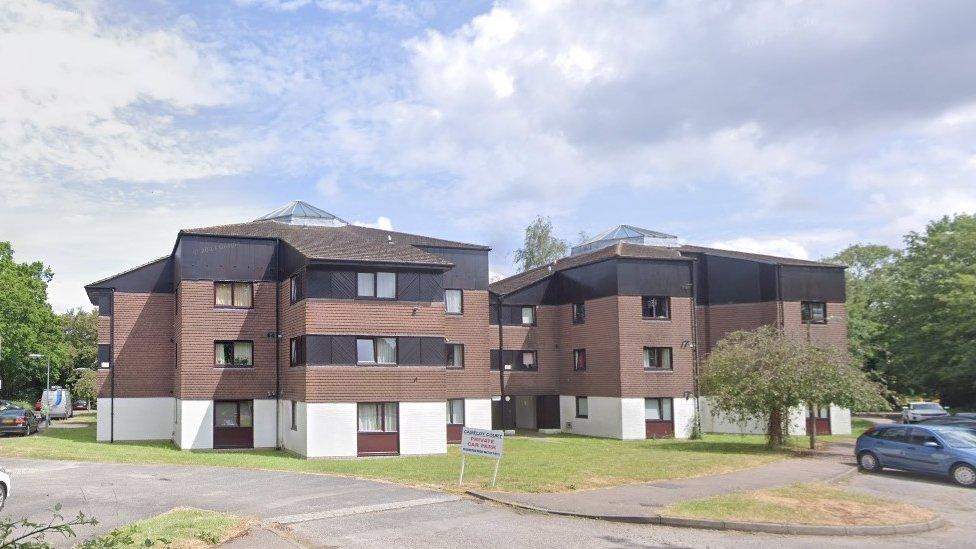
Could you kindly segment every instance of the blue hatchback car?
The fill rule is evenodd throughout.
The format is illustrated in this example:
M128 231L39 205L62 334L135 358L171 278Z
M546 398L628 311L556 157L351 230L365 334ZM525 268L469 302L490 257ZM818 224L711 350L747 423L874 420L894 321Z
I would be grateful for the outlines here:
M976 486L976 431L951 425L912 425L883 425L871 428L857 439L855 453L859 467L865 471L873 472L889 468L934 475L947 476L960 485L970 487Z

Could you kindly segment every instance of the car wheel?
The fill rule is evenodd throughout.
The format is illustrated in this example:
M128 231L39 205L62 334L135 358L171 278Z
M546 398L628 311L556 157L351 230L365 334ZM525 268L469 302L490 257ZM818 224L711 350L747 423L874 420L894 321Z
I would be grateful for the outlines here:
M952 468L951 475L953 481L962 486L969 487L976 486L976 469L969 465L965 464L959 464Z
M6 488L4 484L0 483L0 510L2 510L4 506L6 498L7 492Z
M858 457L858 465L861 470L868 472L876 472L881 470L881 465L876 455L871 452L862 452Z

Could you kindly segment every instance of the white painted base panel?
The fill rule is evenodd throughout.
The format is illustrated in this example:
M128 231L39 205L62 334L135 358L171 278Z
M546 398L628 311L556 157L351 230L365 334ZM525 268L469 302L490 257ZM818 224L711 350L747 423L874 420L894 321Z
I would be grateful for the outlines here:
M465 398L465 425L473 428L488 429L492 429L492 421L491 398Z
M171 397L160 397L156 398L114 398L114 421L112 417L113 398L97 398L96 441L163 440L172 439L174 430L175 399Z
M446 431L446 402L399 402L399 423L400 455L442 454L447 452Z
M177 400L177 426L173 439L179 449L213 449L213 434L214 414L213 400Z

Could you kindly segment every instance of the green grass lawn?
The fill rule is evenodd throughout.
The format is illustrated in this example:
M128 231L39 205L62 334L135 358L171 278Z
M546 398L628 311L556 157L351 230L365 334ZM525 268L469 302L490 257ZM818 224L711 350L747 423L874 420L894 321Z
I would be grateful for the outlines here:
M177 508L166 513L121 527L91 543L92 546L108 545L108 541L124 535L131 539L132 545L143 547L198 548L212 547L243 533L247 528L251 521L247 519L233 515L212 511L189 508ZM151 544L143 540L150 540Z
M751 467L787 458L792 450L771 450L765 447L762 436L708 435L702 440L673 440L624 441L565 435L546 436L507 436L496 489L506 491L549 492L602 487L641 482L714 474ZM53 428L32 437L0 438L0 456L133 463L156 463L222 466L346 475L454 491L484 488L490 483L493 460L468 456L464 487L457 487L460 458L459 448L453 444L446 455L356 459L305 459L286 452L271 450L231 451L180 451L169 441L109 443L95 443L94 414L85 412L68 421L83 423L81 428Z
M717 520L826 525L885 525L921 522L931 520L934 516L932 512L916 506L876 497L823 483L808 483L763 490L741 492L708 498L680 502L667 506L661 514L669 516Z

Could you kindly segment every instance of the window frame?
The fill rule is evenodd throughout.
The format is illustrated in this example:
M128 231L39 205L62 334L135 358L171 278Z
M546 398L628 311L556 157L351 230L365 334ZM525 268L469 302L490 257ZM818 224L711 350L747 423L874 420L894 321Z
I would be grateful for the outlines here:
M669 321L672 319L671 308L671 300L670 296L652 295L641 296L641 317L646 320ZM650 300L663 300L664 307L666 310L664 316L648 316L646 313L647 309L646 304Z
M451 315L455 315L455 316L464 314L464 293L463 289L455 288L445 288L444 292L445 302L445 314ZM455 291L459 293L460 297L459 301L460 305L460 310L456 312L448 311L447 308L447 292L452 292Z
M674 354L673 347L657 346L644 346L642 350L642 359L644 371L652 372L663 371L673 371L674 367ZM664 349L668 349L669 362L667 366L648 366L646 361L647 351L650 350L655 350L655 363L660 363L661 361L660 350Z
M575 418L580 419L588 419L588 396L575 396ZM581 401L585 403L585 413L581 414L580 411L580 405Z
M450 370L459 370L464 369L464 344L458 343L445 343L445 367ZM453 361L448 362L448 357L447 348L452 347L452 356L457 356L457 348L460 348L460 366L453 365Z
M537 326L537 311L535 305L521 305L520 308L520 326ZM526 324L524 321L526 308L527 309L531 310L531 322Z
M673 407L674 405L672 397L645 397L644 399L645 421L660 422L665 422L669 423L673 422L674 415L674 411ZM657 401L657 409L660 419L651 419L647 418L647 405L648 401ZM670 418L664 419L664 410L663 401L668 399L671 403L668 409Z
M214 368L232 368L239 369L254 368L255 364L254 357L254 340L214 340ZM235 343L249 343L251 351L250 354L250 365L226 364L217 363L216 350L217 345L223 345L230 344L232 349L232 356L235 361L236 359L236 354L234 350Z
M298 431L297 424L297 411L298 407L297 405L297 401L293 400L291 402L291 421L290 430L294 431Z
M357 271L356 286L356 299L367 300L394 301L398 299L398 273L394 271ZM378 297L378 274L392 274L394 279L393 288L393 297ZM360 275L371 275L372 279L372 295L360 295L359 280Z
M357 402L357 434L399 433L399 402ZM375 405L379 406L379 417L381 430L375 431L366 431L360 430L360 405ZM386 407L389 405L396 406L396 429L391 431L386 429Z
M577 302L572 304L572 324L577 325L581 324L585 324L586 315L585 308L585 302Z
M573 349L573 367L574 371L586 371L586 348L580 349Z
M301 297L299 293L298 273L289 276L289 292L290 304L294 304L299 302Z
M356 366L367 366L390 367L399 366L399 356L400 348L398 336L356 336L357 359ZM394 362L391 363L378 361L378 339L394 339ZM363 362L359 360L358 348L360 340L372 340L374 362Z
M254 411L253 400L214 400L214 410L213 414L214 420L214 429L236 429L240 428L249 429L254 429ZM218 425L217 406L220 404L232 404L236 405L235 416L235 426L228 426ZM241 425L241 404L246 403L250 404L251 416L250 425Z
M466 410L465 403L465 399L461 398L457 399L447 399L447 406L448 410L447 417L447 425L464 425L465 423ZM461 402L461 414L460 423L456 422L451 404L453 402L457 402Z
M538 350L528 350L506 349L505 352L516 353L515 360L513 360L512 369L504 369L504 353L496 349L491 349L490 354L497 354L499 360L498 368L495 367L494 361L490 359L490 371L497 371L501 368L508 372L539 372L539 363ZM524 354L529 354L533 355L533 359L534 368L524 368Z
M305 346L305 335L290 338L289 343L289 353L290 367L307 366L307 349Z
M253 281L241 281L221 280L219 281L214 281L213 289L214 293L213 305L215 309L237 309L244 310L253 309L254 305L254 285ZM218 285L230 285L231 289L231 305L226 305L218 304L217 299L217 291ZM250 306L236 305L238 292L237 291L237 285L243 285L247 285L250 296Z
M801 301L801 324L827 324L828 322L827 303L823 301ZM821 320L814 320L812 313L812 305L822 305L823 311L823 316Z

